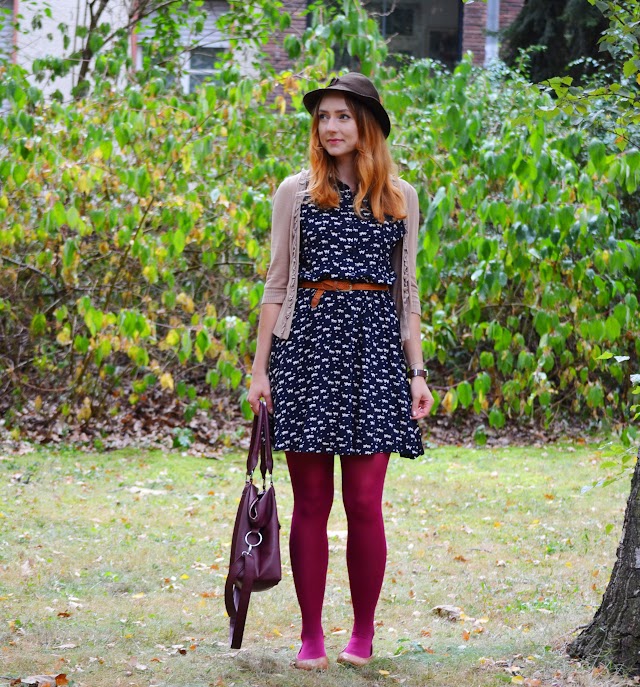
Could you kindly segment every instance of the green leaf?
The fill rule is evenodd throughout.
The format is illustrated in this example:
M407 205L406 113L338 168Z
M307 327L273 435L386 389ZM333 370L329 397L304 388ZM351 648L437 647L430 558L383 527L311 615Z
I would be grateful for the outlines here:
M186 243L186 237L184 231L180 229L178 229L173 232L172 240L172 244L174 248L177 255L180 255L183 251L185 247Z
M621 331L621 327L618 319L613 316L607 318L605 325L606 336L609 341L616 341L620 337Z
M504 427L506 420L504 415L501 410L494 406L489 413L489 423L491 427L498 429Z
M40 336L45 333L46 329L46 316L42 313L38 313L33 316L31 321L30 330L31 334L36 337Z
M458 399L463 408L468 408L472 404L473 400L473 391L471 385L466 380L458 385L457 390Z

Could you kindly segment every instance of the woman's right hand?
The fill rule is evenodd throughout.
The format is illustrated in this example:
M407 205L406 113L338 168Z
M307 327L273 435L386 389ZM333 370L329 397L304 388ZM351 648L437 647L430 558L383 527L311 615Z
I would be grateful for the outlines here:
M259 404L261 397L265 400L267 409L270 414L273 414L273 403L268 375L264 373L253 373L247 397L247 400L253 412L257 415L259 411Z

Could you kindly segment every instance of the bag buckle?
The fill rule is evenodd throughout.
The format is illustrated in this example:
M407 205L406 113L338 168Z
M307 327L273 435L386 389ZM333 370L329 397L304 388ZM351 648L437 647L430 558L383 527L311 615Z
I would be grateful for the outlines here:
M251 530L245 534L244 541L248 547L247 551L242 552L242 555L245 556L252 555L251 553L252 549L258 547L262 543L263 539L262 535L259 531L255 531ZM252 544L249 540L249 536L253 534L257 536L258 540L257 542Z

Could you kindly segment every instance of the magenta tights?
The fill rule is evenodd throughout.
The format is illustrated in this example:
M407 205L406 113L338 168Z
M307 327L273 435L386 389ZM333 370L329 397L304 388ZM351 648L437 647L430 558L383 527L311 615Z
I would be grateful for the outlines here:
M299 659L310 659L325 656L324 638L321 617L325 590L328 561L327 523L332 505L334 491L333 458L330 454L286 452L294 497L294 506L290 537L290 555L295 586L302 616L302 647L298 655ZM353 632L345 651L361 657L370 657L374 630L374 615L384 576L387 550L382 513L382 495L389 454L378 453L371 455L341 457L343 499L348 523L347 562L354 615Z

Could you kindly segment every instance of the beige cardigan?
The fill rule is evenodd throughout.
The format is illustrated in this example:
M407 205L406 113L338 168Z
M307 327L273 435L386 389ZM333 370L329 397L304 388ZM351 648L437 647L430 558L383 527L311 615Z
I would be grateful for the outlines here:
M308 171L304 170L296 175L288 177L278 187L273 200L271 246L271 261L266 280L262 302L283 305L275 325L273 333L281 339L287 339L289 335L296 301L298 279L300 219L300 212L309 177ZM416 261L419 215L417 192L411 185L402 180L397 180L406 197L407 217L404 221L407 228L405 236L395 247L392 254L392 265L397 277L391 289L399 319L402 341L410 338L409 313L421 313L416 277Z

